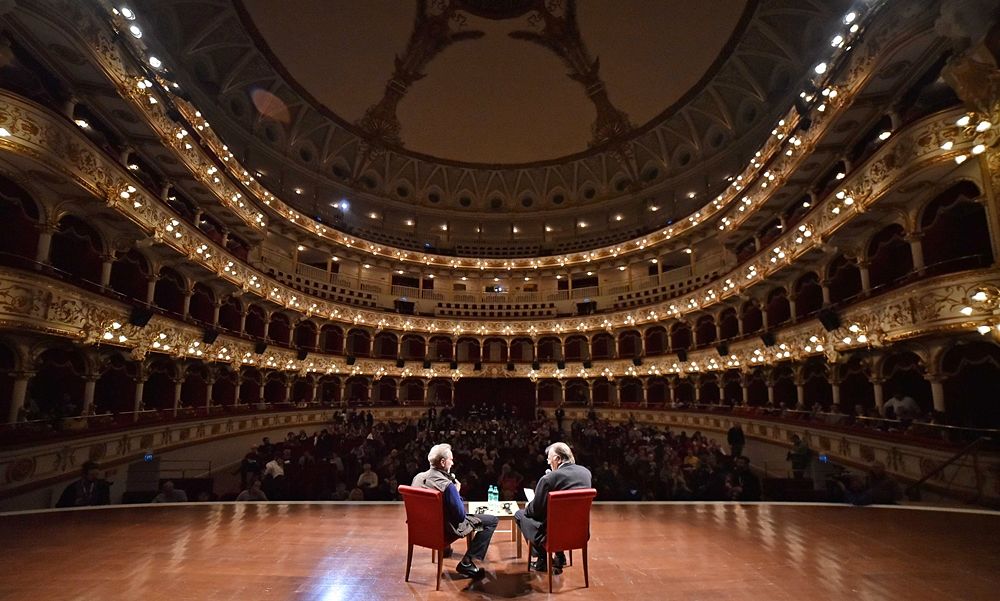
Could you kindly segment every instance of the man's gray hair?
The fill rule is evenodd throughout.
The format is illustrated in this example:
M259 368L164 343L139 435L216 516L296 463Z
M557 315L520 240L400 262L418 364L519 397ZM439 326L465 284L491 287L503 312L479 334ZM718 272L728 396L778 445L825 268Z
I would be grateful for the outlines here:
M444 443L433 445L428 454L428 463L433 467L438 465L450 454L452 454L452 448L450 444Z
M570 448L566 443L560 442L556 442L546 448L546 457L551 452L556 454L561 459L563 463L575 463L575 458Z

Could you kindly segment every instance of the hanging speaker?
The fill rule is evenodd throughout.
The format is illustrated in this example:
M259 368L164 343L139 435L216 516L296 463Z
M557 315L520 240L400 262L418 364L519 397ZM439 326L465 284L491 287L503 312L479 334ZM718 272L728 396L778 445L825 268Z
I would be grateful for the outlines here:
M584 360L583 363L583 367L584 369L588 369L592 368L592 362L589 360Z
M153 310L145 307L134 306L131 311L129 318L129 323L134 326L143 327L147 325L154 313Z
M424 369L430 369L431 367L431 361L427 359L424 359L422 364Z
M513 371L515 370L515 366L514 362L508 362L506 365L506 366L507 371Z
M536 360L532 362L532 369L536 371L540 370L540 362Z
M206 328L203 333L202 341L206 344L213 344L219 336L219 331L212 328Z
M721 343L716 346L717 353L721 356L725 356L729 355L729 345L725 343Z
M817 315L820 322L826 331L833 331L837 329L842 325L838 314L831 309L825 308L819 311Z
M642 358L637 356L632 358L632 362L634 366L640 366L644 363L643 362Z
M267 348L267 343L263 342L256 342L254 349L255 354L261 354L265 352Z
M396 367L399 368L403 368L405 364L405 363L404 359L400 357L397 357L396 362Z
M775 345L775 335L771 332L764 332L760 337L763 344L768 347Z
M482 362L477 360L474 364L474 371L481 371L482 369Z
M557 360L557 369L562 370L564 370L566 365L565 366L565 361L561 360Z
M676 352L679 361L684 362L688 361L688 355L686 350L684 349L678 349Z
M455 370L458 369L458 362L453 360L449 362L449 369Z
M297 355L298 360L304 360L306 359L308 355L308 351L305 349L299 349Z
M346 358L346 364L350 366L354 365L356 362L356 357L354 356L348 355Z
M583 302L577 303L577 313L580 315L590 315L596 313L597 309L597 305L596 301L585 301Z

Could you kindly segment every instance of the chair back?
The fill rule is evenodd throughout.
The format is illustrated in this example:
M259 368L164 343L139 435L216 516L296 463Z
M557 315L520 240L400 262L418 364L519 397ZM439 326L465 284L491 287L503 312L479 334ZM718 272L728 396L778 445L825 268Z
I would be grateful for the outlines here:
M590 537L590 513L593 500L596 496L596 489L586 488L550 492L548 496L546 535L546 548L551 552L582 548L586 545Z
M400 485L398 491L402 497L406 513L409 544L413 544L434 549L440 549L446 546L443 504L443 494L439 491L423 488Z

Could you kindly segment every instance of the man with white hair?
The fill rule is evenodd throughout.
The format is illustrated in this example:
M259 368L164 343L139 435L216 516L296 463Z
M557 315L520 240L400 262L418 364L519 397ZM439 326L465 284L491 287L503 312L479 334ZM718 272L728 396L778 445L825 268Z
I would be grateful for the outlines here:
M591 472L586 468L575 463L575 458L569 446L561 441L550 445L546 450L547 461L551 469L537 482L533 500L523 509L516 512L515 517L522 532L528 541L538 559L530 566L538 571L547 571L547 554L544 547L549 493L555 491L586 488L590 488L592 484ZM560 573L566 562L564 554L557 551L553 567L554 573Z
M412 486L437 490L443 493L443 498L446 527L446 538L453 541L475 533L465 555L456 568L459 574L476 579L483 578L487 572L474 564L473 559L484 560L490 541L498 523L497 516L485 514L473 516L466 513L464 504L459 494L460 484L451 471L455 461L450 444L437 444L432 447L428 454L429 470L417 474L413 479Z

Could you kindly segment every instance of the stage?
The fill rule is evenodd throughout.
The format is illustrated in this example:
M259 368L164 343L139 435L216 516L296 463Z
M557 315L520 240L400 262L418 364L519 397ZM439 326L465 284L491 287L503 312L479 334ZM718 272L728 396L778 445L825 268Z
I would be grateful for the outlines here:
M480 584L458 578L453 569L465 542L456 542L456 557L446 561L441 593L434 590L435 567L427 549L415 549L410 583L403 582L406 552L406 531L402 504L274 504L127 506L0 516L5 563L0 582L0 601L81 600L275 600L533 598L548 595L545 575L526 571L526 563L515 559L516 547L507 533L497 532L484 565L490 573ZM789 600L904 599L908 601L996 599L1000 581L1000 513L815 505L657 503L653 504L598 504L593 507L589 589L584 589L580 558L554 581L557 596L567 599Z

